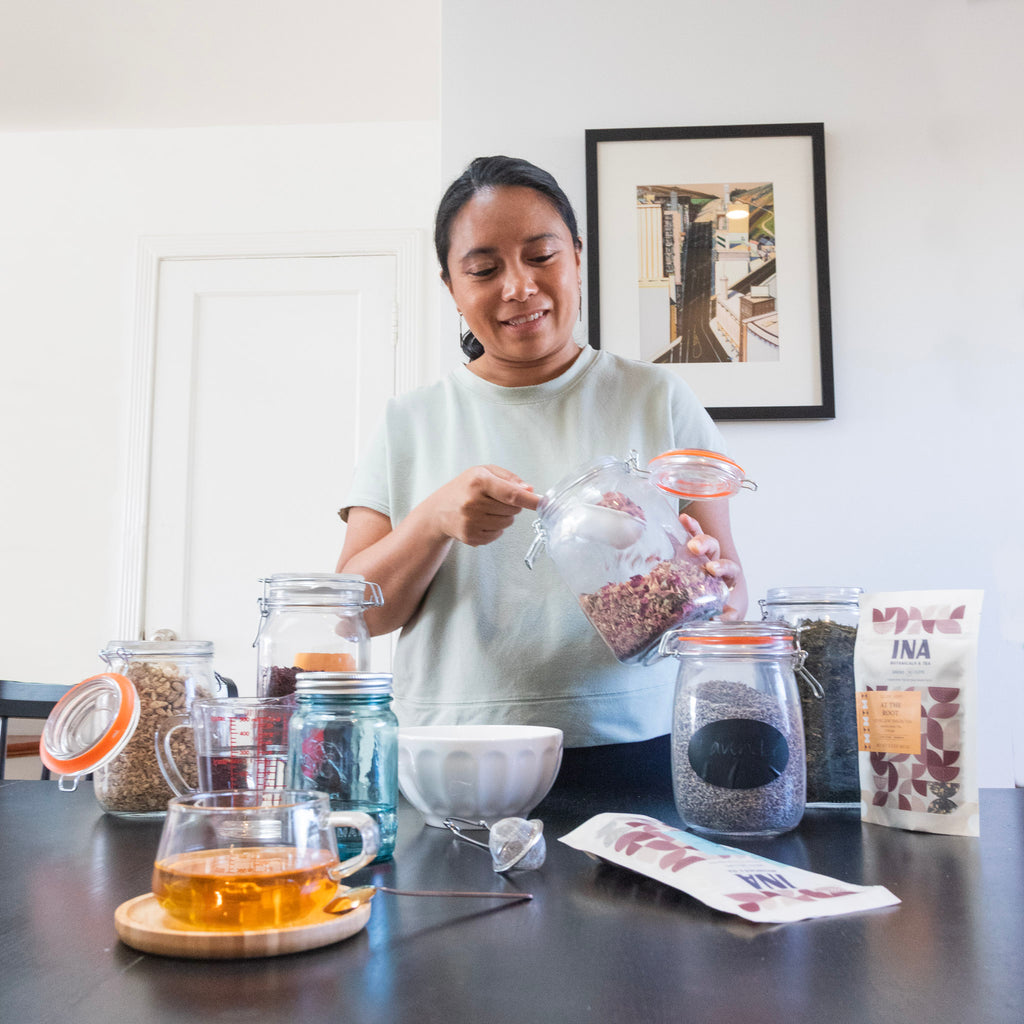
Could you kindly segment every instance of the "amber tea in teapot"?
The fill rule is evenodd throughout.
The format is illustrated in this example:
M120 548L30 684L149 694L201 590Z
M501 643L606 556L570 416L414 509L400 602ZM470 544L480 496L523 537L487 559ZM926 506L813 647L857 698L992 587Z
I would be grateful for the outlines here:
M190 926L205 930L224 928L249 930L287 926L322 908L336 895L337 885L328 871L337 861L328 850L299 851L291 847L258 848L189 852L157 862L154 868L153 891L166 912Z
M166 913L188 926L203 930L244 930L280 928L296 924L322 908L337 894L338 881L372 861L379 847L379 830L371 817L359 811L330 811L328 795L314 791L276 790L202 792L170 800L153 873L152 891ZM357 854L339 863L335 833L338 828L357 831L363 845Z

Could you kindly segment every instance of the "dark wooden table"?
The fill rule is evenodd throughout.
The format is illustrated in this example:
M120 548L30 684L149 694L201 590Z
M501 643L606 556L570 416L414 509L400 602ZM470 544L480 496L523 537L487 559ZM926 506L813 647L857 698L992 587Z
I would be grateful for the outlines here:
M910 833L861 823L857 809L811 809L797 831L779 839L743 845L766 856L855 883L886 885L904 901L894 908L783 926L752 925L708 909L683 894L617 867L597 863L556 840L592 814L609 809L651 814L678 825L672 805L608 806L599 798L567 793L541 807L549 853L541 870L511 876L511 883L535 893L534 901L509 905L377 895L368 928L339 944L300 954L250 961L193 961L142 954L119 942L113 924L115 907L147 890L161 824L124 821L101 813L88 784L73 794L59 792L55 782L0 782L0 1020L7 1024L86 1024L243 1021L528 1024L535 1022L825 1022L991 1022L1019 1024L1024 1018L1024 790L984 790L981 839ZM427 826L413 809L403 805L395 861L365 869L352 879L415 888L501 889L486 852Z

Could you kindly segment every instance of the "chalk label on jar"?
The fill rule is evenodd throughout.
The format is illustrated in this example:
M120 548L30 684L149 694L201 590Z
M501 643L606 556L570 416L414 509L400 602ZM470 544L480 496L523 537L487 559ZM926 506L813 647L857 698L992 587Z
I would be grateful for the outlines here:
M784 735L769 724L760 721L747 719L723 719L705 725L691 736L688 747L688 757L694 772L707 783L727 789L750 789L767 785L782 775L789 761L789 746Z

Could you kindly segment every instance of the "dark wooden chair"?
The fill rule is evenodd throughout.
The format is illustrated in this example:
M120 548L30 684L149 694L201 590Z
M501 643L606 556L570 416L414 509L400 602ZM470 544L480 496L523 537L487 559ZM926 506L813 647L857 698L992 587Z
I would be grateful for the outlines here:
M236 683L231 679L215 672L214 674L216 678L225 688L225 692L224 696L231 698L238 698L238 692Z
M26 719L45 720L59 700L71 687L57 684L31 683L8 680L0 680L0 780L5 777L7 755L9 719ZM44 767L40 778L46 779L50 777L49 770Z
M0 780L4 779L8 749L8 719L30 719L45 720L61 697L73 687L55 684L31 683L0 679ZM224 685L227 696L238 697L237 687L233 680L217 674L217 679ZM50 778L50 771L44 765L40 777L45 780Z

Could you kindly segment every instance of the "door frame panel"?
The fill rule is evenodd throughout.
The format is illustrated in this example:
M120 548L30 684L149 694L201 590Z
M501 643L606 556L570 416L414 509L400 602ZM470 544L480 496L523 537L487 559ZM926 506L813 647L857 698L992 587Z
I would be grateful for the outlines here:
M160 267L164 260L228 259L286 257L393 256L396 262L395 393L402 393L420 384L419 347L415 341L420 318L422 232L415 230L369 230L332 232L224 235L145 236L139 239L131 360L132 369L128 395L127 455L124 481L117 639L143 639L150 470L152 458L152 421Z

